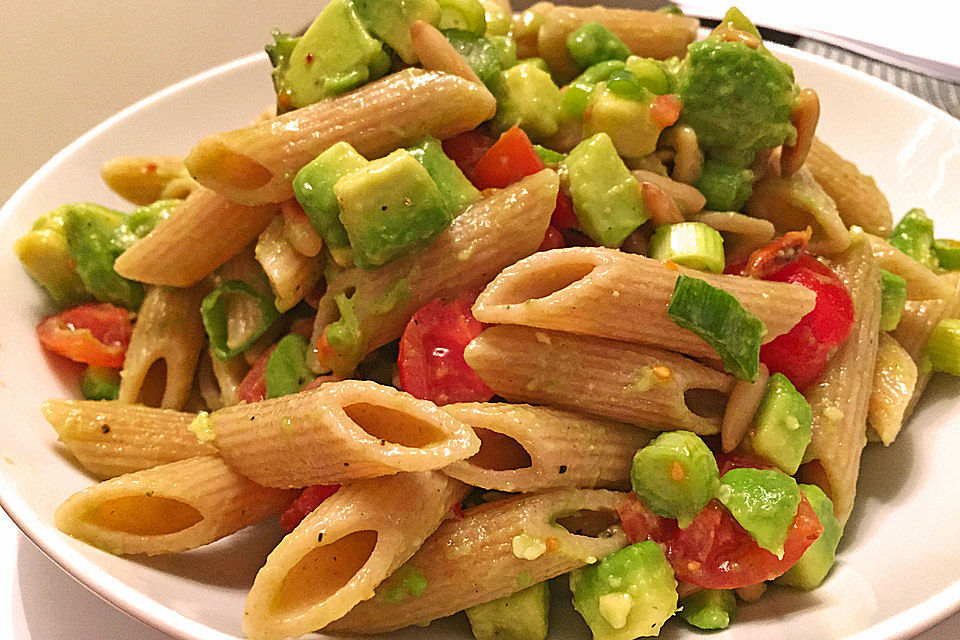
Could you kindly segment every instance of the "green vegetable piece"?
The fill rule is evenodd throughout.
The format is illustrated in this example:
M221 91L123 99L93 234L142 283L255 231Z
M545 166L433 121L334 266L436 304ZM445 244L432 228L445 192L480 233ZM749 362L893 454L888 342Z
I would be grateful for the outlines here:
M497 36L508 36L510 32L512 23L512 13L495 0L479 0L485 11L486 30L484 35L489 38Z
M668 73L663 62L652 58L646 58L638 56L630 56L626 60L624 69L632 74L638 84L657 95L662 95L673 92L675 88L675 81L672 75Z
M165 199L156 201L150 204L138 207L128 214L124 215L114 233L114 238L117 246L125 250L151 232L157 225L168 217L171 213L182 201L177 199Z
M649 218L642 205L636 181L619 156L610 136L605 133L599 133L577 145L562 163L567 178L569 190L576 214L587 236L605 247L619 247L625 238Z
M201 304L201 317L208 336L211 349L218 359L225 360L244 352L268 329L279 316L272 296L262 294L245 282L238 280L227 280L204 298ZM228 310L235 305L245 305L247 312L259 313L258 323L251 329L247 327L238 335L232 335L228 321Z
M732 27L746 32L752 35L758 39L762 39L761 34L753 23L736 7L730 7L724 16L722 22L728 24Z
M460 54L481 80L490 88L496 82L499 74L504 67L502 63L502 56L510 54L505 52L490 40L471 32L457 29L446 29L441 32L454 49Z
M581 70L598 63L610 60L625 60L632 54L628 46L608 29L598 22L588 22L581 25L568 36L566 43L569 55Z
M754 539L760 547L767 550L782 559L784 552L783 546L797 512L801 497L796 481L781 471L749 468L739 468L728 471L721 479L716 496L721 503L726 506L737 521Z
M673 4L669 4L660 7L655 10L656 13L659 13L671 15L684 15L683 10L678 6Z
M559 125L560 103L560 92L549 73L538 66L535 62L522 61L516 65L498 75L491 86L491 90L497 99L498 105L496 114L490 122L492 129L499 134L516 125L525 131L533 141L541 141L556 133Z
M534 145L534 149L538 155L545 164L557 164L561 162L566 158L565 154L554 151L540 145Z
M726 628L736 614L737 604L733 591L725 589L703 589L681 600L678 615L688 623L697 628L705 630L714 630Z
M765 389L764 394L753 421L753 427L745 437L743 445L747 450L768 461L790 476L796 473L811 439L812 409L804 397L782 373L774 373L770 378Z
M811 505L823 528L823 533L804 553L798 562L784 574L777 578L776 582L809 591L819 586L823 581L835 562L835 553L843 532L843 528L834 516L832 500L816 485L800 484L799 488Z
M711 210L728 211L739 211L752 193L753 172L747 168L725 162L706 158L702 166L701 175L693 185L706 197L706 207Z
M113 368L92 366L86 368L80 379L80 388L82 397L87 400L117 400L119 393L120 378L119 370Z
M677 88L683 107L679 120L696 130L699 143L709 157L740 167L749 166L757 150L770 148L795 139L796 131L790 120L790 114L798 92L791 68L764 49L752 49L744 44L710 38L689 45Z
M375 268L416 251L429 243L449 224L450 219L444 211L437 186L426 169L407 150L397 150L385 157L371 162L364 167L341 178L334 186L334 192L340 205L340 219L347 232L357 266L368 269Z
M940 322L932 331L925 350L926 355L933 371L941 372L960 377L960 319L947 319Z
M941 269L952 271L960 270L960 241L949 239L935 239L933 247L938 260L938 263Z
M386 580L377 591L377 597L381 598L387 602L396 604L405 600L409 597L418 597L425 591L428 585L428 581L421 570L413 566L404 565Z
M438 29L456 29L471 32L479 36L484 36L487 29L486 12L484 6L477 0L438 0L440 15L437 25Z
M661 129L653 120L651 113L652 94L632 80L625 77L629 72L621 71L616 73L604 84L598 84L591 93L590 107L583 115L583 130L585 136L591 136L601 132L609 135L618 154L627 158L638 158L654 152ZM619 89L613 90L616 85Z
M57 307L61 308L74 306L90 301L91 297L77 273L68 249L66 236L64 230L64 214L73 205L64 205L39 217L35 222L29 232L15 242L14 247L17 256L28 272L48 293Z
M436 26L441 18L441 10L437 0L353 0L352 5L360 19L370 31L393 49L406 64L413 64L419 61L413 50L410 35L410 27L415 21L422 20ZM332 42L337 43L340 38L334 38Z
M311 224L329 247L336 249L349 246L349 238L340 220L340 209L333 190L334 185L344 176L366 166L369 162L345 142L338 142L323 152L299 171L293 181L294 194L298 202L304 210Z
M716 273L722 272L725 266L725 258L723 248L723 240L718 231L702 223L696 222L687 222L669 225L660 225L650 240L648 253L649 257L656 259L667 259L679 265Z
M497 50L500 69L507 69L513 66L517 63L517 51L515 42L510 36L504 35L496 36L487 34L486 38Z
M475 640L544 640L548 634L549 589L546 581L534 585L495 600L466 609L466 612Z
M762 321L744 308L734 296L699 279L682 275L678 277L668 308L668 316L676 325L690 330L710 344L721 358L725 370L739 378L751 382L756 381L759 371L759 353L761 341L767 330Z
M338 375L345 377L354 371L366 352L366 339L361 330L355 313L353 300L344 294L338 294L335 299L340 315L339 319L326 327L324 335L333 352L324 362Z
M906 282L904 278L885 270L881 270L881 304L880 329L886 331L893 331L899 323L906 300Z
M273 68L271 78L277 98L277 111L279 115L292 109L290 93L286 86L284 78L289 66L291 55L300 38L274 29L272 35L274 42L264 47Z
M591 95L597 84L606 81L616 72L625 69L625 63L618 61L608 61L593 65L572 81L565 89L561 98L561 112L565 117L578 119L583 118L586 108L590 105Z
M633 459L631 470L631 483L634 491L645 505L659 515L677 520L680 527L685 528L714 496L719 482L719 470L714 455L704 442L695 434L685 431L663 433L638 451Z
M596 563L570 572L570 583L574 606L590 627L594 640L633 640L639 637L656 636L664 623L676 612L678 598L673 570L659 545L652 541L644 541L624 548Z
M143 300L144 290L140 283L125 279L115 272L113 266L116 259L124 250L116 242L114 234L122 218L122 214L95 204L78 203L67 206L63 214L64 233L66 238L68 251L76 266L76 271L88 292L98 301L111 303L134 310L138 308Z
M407 148L410 153L426 170L438 188L441 209L450 222L468 206L480 198L480 193L465 176L456 164L444 152L440 141L430 136Z
M274 398L295 393L301 390L304 385L314 379L314 374L305 362L309 346L308 340L299 334L290 334L281 339L269 357L265 371L266 398Z
M914 208L907 212L893 229L888 242L896 248L933 271L938 271L939 263L934 247L934 226L933 222L922 209Z

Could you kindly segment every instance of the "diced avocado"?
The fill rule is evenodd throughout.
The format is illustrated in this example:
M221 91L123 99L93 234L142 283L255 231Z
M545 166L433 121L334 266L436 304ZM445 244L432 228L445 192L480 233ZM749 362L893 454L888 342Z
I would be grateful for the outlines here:
M120 378L119 370L113 368L93 366L88 366L80 378L80 388L82 397L87 400L116 400L119 393Z
M703 163L700 176L693 185L704 195L706 202L706 207L711 210L724 211L739 211L752 193L752 186L754 175L750 169L733 164L708 158Z
M951 271L960 270L960 242L952 239L936 239L933 246L940 268Z
M659 226L649 242L648 256L655 259L665 259L682 266L718 273L723 271L725 264L722 238L718 231L700 222L685 222Z
M361 268L376 268L421 248L434 239L450 222L442 207L438 188L426 169L407 150L397 150L385 157L371 162L364 167L341 178L333 187L340 209L340 219L347 232L354 255L354 263Z
M352 5L360 19L372 33L389 45L407 65L419 62L411 44L410 27L415 21L422 20L433 25L437 25L441 14L441 10L437 0L353 0Z
M906 301L906 282L904 278L885 270L881 269L881 304L880 329L886 331L893 331L899 323Z
M423 165L437 186L442 210L449 220L453 220L466 207L479 199L480 193L466 177L453 160L444 153L441 143L435 138L427 137L407 149L416 160Z
M681 600L678 615L688 623L697 628L707 630L714 630L727 628L735 615L737 608L737 602L732 590L724 589L703 589Z
M68 251L76 266L76 271L85 287L98 301L111 303L131 309L137 309L142 301L145 291L140 283L122 278L113 269L114 262L123 250L116 242L114 234L122 219L122 214L98 205L86 203L76 203L65 206L63 214L64 233L66 238Z
M657 95L662 95L673 92L675 88L675 81L673 75L668 73L663 62L652 58L646 58L638 56L630 56L626 59L624 69L632 74L640 85Z
M266 390L266 398L274 398L298 392L305 384L313 379L314 375L306 363L306 356L309 349L308 340L299 334L289 334L279 341L268 359L264 375Z
M931 370L956 376L960 376L960 319L950 318L939 322L931 333L924 352L925 356L920 365L922 367L925 363Z
M699 143L708 156L741 167L749 165L756 151L795 140L796 131L789 118L798 92L791 68L764 49L753 49L740 42L727 42L715 37L690 44L680 75L677 90L683 106L679 121L691 126L697 133Z
M503 68L507 68L503 64L502 56L507 54L490 40L467 31L456 29L446 29L442 33L451 46L459 53L484 84L492 86Z
M781 471L750 468L737 468L729 471L722 476L716 496L745 530L752 536L759 546L782 559L784 552L784 543L796 515L801 496L795 480Z
M651 114L651 103L654 96L644 89L645 94L640 100L618 94L609 83L605 86L598 84L592 93L590 103L583 115L583 130L585 136L590 136L603 132L609 135L619 155L629 158L637 158L654 152L661 129L654 121Z
M281 114L293 109L289 95L289 91L286 87L284 77L289 66L291 55L298 42L299 38L275 29L272 33L274 42L264 47L273 68L271 78L277 98L277 113Z
M581 119L591 100L592 93L598 84L607 80L616 72L624 70L625 62L613 60L599 63L588 68L564 88L561 97L561 112L565 117Z
M677 585L673 570L659 545L652 541L645 541L624 548L605 558L598 563L570 572L570 583L574 606L590 627L594 640L632 640L639 637L656 636L665 621L673 615L677 607Z
M507 36L510 32L512 20L512 16L511 12L503 7L500 3L495 0L479 0L485 11L486 29L484 36L489 37L494 36Z
M597 22L588 22L581 25L568 36L566 43L571 59L576 63L579 68L584 69L594 64L610 60L626 60L631 54L629 47L606 27Z
M477 0L437 0L440 7L440 15L437 26L440 29L457 29L471 32L479 36L484 36L487 29L486 12L484 6Z
M774 373L769 379L764 394L753 421L753 426L745 437L743 444L745 449L770 462L787 474L792 475L796 473L811 439L812 409L804 397L782 373Z
M714 455L704 442L695 434L685 431L663 433L634 455L631 470L631 482L634 492L649 509L661 516L676 519L681 528L686 527L713 497L719 482L719 471Z
M548 631L549 591L548 582L542 582L484 604L465 609L475 640L545 640Z
M526 132L533 141L541 141L556 133L559 124L560 92L549 73L538 67L534 62L523 61L498 75L491 87L498 104L497 111L490 123L494 131L499 134L513 126L518 126Z
M566 176L576 215L588 237L606 247L619 247L625 238L648 219L640 198L638 184L619 156L610 136L604 133L599 133L577 145L562 163Z
M504 35L500 36L492 36L488 34L485 38L497 49L498 55L499 65L501 69L507 69L513 66L517 63L517 52L516 45L513 39L509 36Z
M889 239L890 244L920 263L936 272L940 266L934 247L934 226L933 222L922 209L914 208L907 212L894 228Z
M35 222L30 232L17 240L14 246L16 254L28 272L49 294L55 305L61 308L75 306L91 299L75 269L75 264L69 253L64 227L64 214L72 205L64 205L39 217Z
M159 223L167 218L170 214L182 201L175 199L156 200L150 204L138 207L128 214L124 215L114 233L114 237L118 246L124 250L128 248L138 240L150 233Z
M369 162L345 142L338 142L323 152L299 171L293 181L294 195L306 214L311 224L321 236L328 247L336 249L349 246L349 239L340 219L340 210L333 189L334 185L344 176L366 166Z
M761 34L754 24L736 7L730 7L724 16L722 22L729 25L734 28L748 33L761 40Z
M538 155L545 164L557 164L561 162L566 158L565 154L554 151L540 145L534 145L534 149Z
M278 96L283 95L290 108L296 109L315 103L322 99L344 93L384 74L390 65L380 42L369 34L348 0L332 0L323 9L311 25L283 60L286 69L278 73Z
M324 336L331 349L330 353L317 353L321 363L338 375L345 376L350 375L361 361L366 352L366 338L361 330L355 313L353 300L344 294L338 294L335 299L340 315L339 319L327 326L324 332Z
M834 516L832 501L817 485L799 484L800 489L809 502L823 527L823 533L804 553L798 562L790 569L776 580L779 583L807 590L812 590L820 585L835 563L835 552L843 532L842 527Z

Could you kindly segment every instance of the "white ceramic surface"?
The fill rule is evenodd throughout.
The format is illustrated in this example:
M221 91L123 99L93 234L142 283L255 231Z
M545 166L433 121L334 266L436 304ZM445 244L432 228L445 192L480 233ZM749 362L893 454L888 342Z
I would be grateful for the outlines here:
M117 558L60 535L52 526L54 508L72 492L92 483L56 446L54 435L39 415L38 406L44 398L74 395L72 385L52 373L35 340L33 326L49 309L12 254L11 244L39 214L69 200L88 200L123 206L99 181L99 164L116 154L144 152L180 153L206 133L241 126L271 100L266 60L259 54L213 70L150 98L102 124L52 159L0 210L0 276L7 298L7 313L0 315L0 503L32 540L76 578L120 608L175 637L196 640L222 640L237 636L246 587L280 533L267 524L194 552L152 559ZM960 449L960 384L953 380L936 379L916 416L889 450L871 446L864 456L859 501L841 546L840 562L824 587L808 595L773 588L760 603L743 607L737 624L713 637L724 640L887 639L910 637L960 606L960 492L952 488L960 479L956 456ZM778 49L778 54L793 65L801 84L818 89L824 105L820 136L876 177L898 215L911 206L924 206L938 220L938 235L960 237L960 219L950 220L960 203L960 123L926 104L871 78L790 50ZM469 638L457 619L394 635L403 639ZM554 638L587 638L586 628L568 609L555 612ZM672 639L696 637L678 625L670 624L661 637Z

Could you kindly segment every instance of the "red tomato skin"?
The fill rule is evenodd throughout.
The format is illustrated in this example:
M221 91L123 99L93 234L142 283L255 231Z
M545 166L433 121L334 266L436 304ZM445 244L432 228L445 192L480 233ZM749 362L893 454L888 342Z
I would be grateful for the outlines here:
M480 159L475 166L473 183L478 189L503 188L518 181L524 177L537 173L547 167L537 153L525 132L515 126L507 130Z
M715 455L717 461L720 477L732 469L745 468L765 469L767 470L776 468L765 461L749 454L737 452L731 453L719 453Z
M44 318L36 327L38 339L44 347L60 355L75 361L97 366L110 367L122 367L133 328L130 314L126 309L106 303L91 303L78 306Z
M460 169L471 182L475 183L475 168L478 162L494 143L494 139L486 133L478 129L473 129L442 140L442 147L446 155L454 161Z
M761 346L760 359L769 369L771 373L783 373L801 393L809 388L820 378L831 354L848 336L854 320L854 307L848 291L836 274L821 262L809 255L804 255L794 263L768 276L766 280L792 283L807 287L816 293L816 306L792 330Z
M276 347L276 344L265 351L253 364L239 386L238 393L239 399L249 403L258 402L264 400L266 396L266 389L265 372L270 356Z
M294 530L306 516L313 512L319 505L339 489L341 485L336 484L332 485L314 485L304 488L302 492L287 508L280 516L280 525L288 533Z
M563 236L556 228L549 226L546 232L538 251L543 251L565 247Z
M398 364L401 388L415 397L428 400L440 405L456 402L481 402L490 400L495 394L466 363L463 356L465 347L484 329L484 325L473 317L471 307L477 296L469 294L447 303L437 299L432 301L417 311L408 323L400 340Z
M562 232L562 231L579 228L579 223L574 210L572 201L568 195L561 189L558 193L556 206L551 218L550 226Z

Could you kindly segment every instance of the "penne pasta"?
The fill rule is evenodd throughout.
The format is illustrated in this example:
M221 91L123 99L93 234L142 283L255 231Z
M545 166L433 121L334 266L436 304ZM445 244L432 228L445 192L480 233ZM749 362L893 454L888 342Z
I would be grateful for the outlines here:
M349 294L363 347L351 358L345 359L335 354L326 360L315 362L314 370L319 373L331 370L341 375L349 375L362 357L383 345L398 338L414 313L432 299L481 288L505 267L535 252L541 243L555 204L559 183L556 173L545 169L504 189L496 191L466 209L436 239L419 254L402 258L376 270L348 269L328 281L325 294L319 301L312 342L315 346L328 327L341 317L336 297Z
M209 347L201 352L197 375L198 388L207 408L213 410L236 404L240 399L240 386L251 367L241 355L225 360L221 360L215 357Z
M339 96L327 99L244 129L212 135L200 141L185 160L186 167L197 181L232 201L247 205L281 202L293 196L291 178L301 168L334 143L342 141L350 143L362 156L377 157L427 135L441 139L473 128L494 115L497 103L484 87L454 75L409 68Z
M258 237L272 220L276 213L276 207L272 205L247 207L232 203L209 189L198 188L151 232L118 257L114 265L116 272L126 278L152 284L180 287L191 286L242 250L245 246Z
M531 584L535 584L596 561L628 544L615 509L625 494L601 490L568 490L529 494L492 502L465 511L462 520L447 520L395 574L399 580L409 574L422 576L423 591L400 598L388 597L394 577L381 584L372 598L360 603L345 616L326 627L323 632L338 634L366 634L387 632L411 625L424 625L433 620L509 594Z
M480 450L468 459L453 463L443 469L446 474L471 485L491 490L532 492L556 488L592 488L596 487L628 489L631 462L636 451L648 443L653 434L633 426L554 409L525 405L486 403L458 403L443 406L443 410L474 429L481 442Z
M152 156L123 156L111 159L102 166L101 175L105 183L117 194L136 205L148 205L158 200L171 198L185 199L198 185L189 175L184 166L182 157L154 155Z
M696 189L688 184L676 181L668 177L660 175L652 171L641 169L631 171L639 183L650 182L656 185L671 198L685 217L702 211L705 204L705 197Z
M260 484L283 488L336 483L409 471L437 469L475 454L481 444L472 430L428 401L418 400L408 394L371 382L350 380L323 384L317 389L250 404L240 404L217 411L209 415L209 437L226 461L239 472Z
M742 380L737 380L733 387L725 410L721 427L721 447L723 452L728 453L736 448L752 426L753 420L765 392L770 375L766 365L760 363L758 379L752 383Z
M419 19L411 25L410 30L412 48L420 62L423 69L453 74L471 82L483 86L481 80L466 61L453 47L436 27Z
M887 241L874 235L867 234L873 253L879 262L880 268L891 272L905 279L907 300L947 299L954 294L949 282L948 282L923 265L894 247Z
M719 433L724 403L733 385L733 377L676 354L646 346L593 337L507 325L488 328L469 344L465 352L465 361L497 394L511 401L546 405L606 417L659 431L682 429L701 434Z
M116 477L72 495L55 512L55 524L60 531L114 554L143 554L152 555L188 550L210 543L275 514L289 503L295 494L288 491L261 487L234 472L216 455L195 457Z
M663 262L611 249L577 247L540 252L507 268L488 285L478 298L473 308L474 316L482 322L515 324L647 344L691 355L717 358L714 349L693 333L676 325L666 313L679 274L699 278L734 295L746 309L761 319L767 327L764 343L788 331L814 307L814 292L800 286L725 275L711 274L684 268L671 268Z
M463 496L465 486L436 472L402 473L389 478L360 481L343 487L327 499L279 543L258 573L247 599L243 620L244 635L252 640L279 640L309 633L343 616L358 603L372 596L376 587L411 556ZM396 508L398 498L417 508Z
M872 431L885 446L892 443L901 429L906 411L914 394L918 378L918 368L908 352L889 334L881 331L868 409L867 422Z
M705 211L687 216L688 221L700 222L720 232L724 242L724 250L728 263L732 264L747 259L753 251L764 246L772 240L776 234L775 227L770 221L745 215L737 212L724 212Z
M152 285L147 291L136 322L120 375L119 402L129 404L140 403L152 406L174 409L182 408L191 392L200 351L204 343L205 335L200 316L200 304L204 293L199 286L183 289Z
M688 125L675 125L665 129L658 141L658 154L666 153L672 166L671 177L675 182L692 185L700 178L704 158L699 146L696 133L693 128Z
M287 311L299 303L318 281L322 275L323 261L318 257L308 257L296 250L285 234L286 224L283 217L277 216L259 236L255 249L256 258L261 265L269 280L271 288L276 296L275 305L280 312Z

